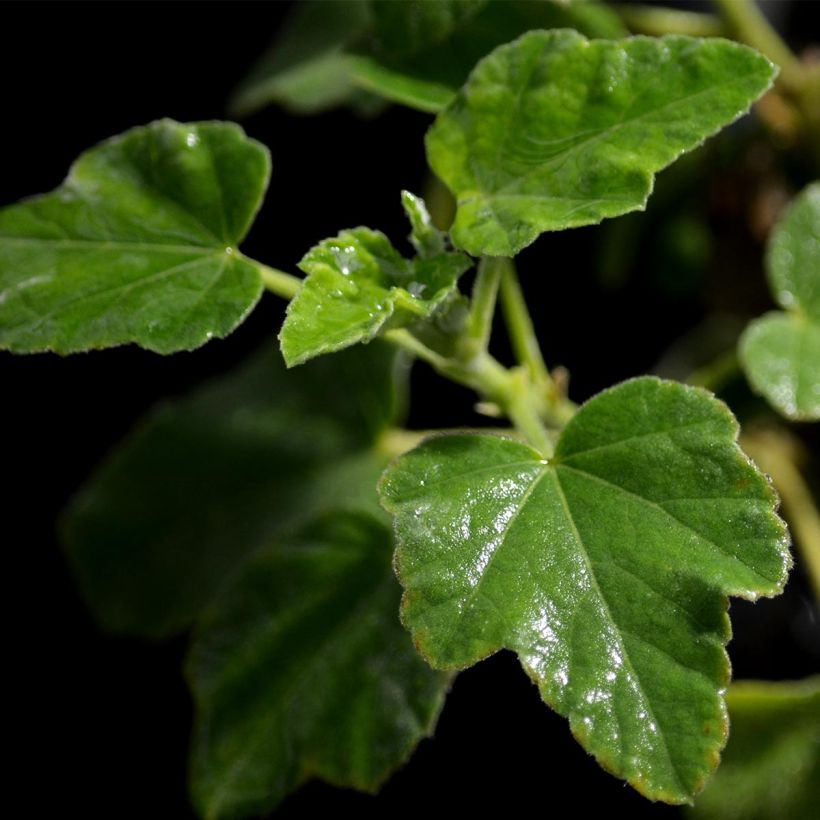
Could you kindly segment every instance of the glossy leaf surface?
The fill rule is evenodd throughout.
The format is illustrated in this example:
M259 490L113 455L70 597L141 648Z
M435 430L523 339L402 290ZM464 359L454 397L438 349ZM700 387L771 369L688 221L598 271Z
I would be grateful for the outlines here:
M260 144L247 138L238 126L222 123L181 124L167 119L120 135L86 152L76 161L63 185L55 191L0 210L0 347L17 352L53 351L67 353L133 342L161 354L196 348L212 338L226 336L243 320L262 294L262 279L254 263L238 254L237 246L248 230L266 189L270 168L269 152Z
M718 39L700 40L678 36L659 38L634 37L618 41L588 40L573 30L531 32L493 52L478 64L456 99L439 115L426 140L431 167L457 196L458 210L452 233L455 244L473 255L514 255L543 232L586 225L643 208L652 190L655 173L741 115L770 85L777 71L769 61L749 48Z
M813 820L820 805L820 677L797 682L742 681L730 687L727 699L731 723L731 736L716 775L696 801L690 816L704 820Z
M190 652L188 671L198 710L192 765L193 800L205 816L214 818L268 812L288 793L310 777L319 777L335 784L372 792L409 756L417 742L432 732L448 684L448 676L433 670L419 657L397 617L400 589L391 569L391 532L380 518L336 513L251 558L205 618Z
M767 269L770 285L775 298L785 312L772 312L751 323L741 339L740 354L749 382L782 414L791 419L820 420L820 183L814 183L804 190L796 199L774 231L769 246Z
M728 641L727 594L753 599L781 591L789 563L786 528L774 511L777 500L765 477L748 461L736 444L737 424L727 408L704 391L648 377L623 383L588 401L566 427L550 463L525 444L501 437L464 434L435 437L396 461L381 482L381 501L395 517L397 574L405 590L401 614L420 651L438 668L464 668L504 647L516 652L547 703L568 718L575 737L601 764L651 798L676 803L689 801L716 766L727 730L721 691L728 684L729 668L723 645Z
M403 258L382 233L361 227L341 232L336 238L324 240L306 254L298 266L308 275L296 296L288 305L287 314L280 336L282 351L287 365L293 366L319 355L371 340L383 329L398 327L429 318L455 290L458 277L473 263L463 254L442 251L410 260Z
M288 373L277 350L263 350L243 368L194 392L191 396L159 406L108 459L73 501L63 526L63 539L85 598L97 619L109 630L130 634L165 636L186 629L235 567L249 554L269 542L270 538L328 507L378 508L375 485L386 458L371 450L372 443L394 415L393 352L379 343L364 349L344 353Z

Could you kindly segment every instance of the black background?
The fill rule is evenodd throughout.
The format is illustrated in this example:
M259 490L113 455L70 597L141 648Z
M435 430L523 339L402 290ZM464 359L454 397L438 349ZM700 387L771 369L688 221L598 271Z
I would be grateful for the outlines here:
M100 634L76 594L54 534L55 517L92 467L158 397L179 394L206 376L225 370L280 327L282 304L270 296L235 335L196 352L163 358L130 347L68 358L0 354L1 461L6 482L2 507L6 629L6 751L13 761L5 800L22 800L24 815L189 817L184 770L192 707L179 670L184 640L155 645ZM222 117L229 92L268 42L286 10L286 3L4 4L0 10L3 144L0 154L0 205L57 186L74 157L98 140L165 115L182 121ZM512 656L504 653L463 674L454 685L434 740L426 742L376 799L312 783L285 803L278 817L301 816L317 810L352 810L369 817L396 811L531 809L548 815L559 801L574 811L620 808L638 817L672 814L674 810L649 804L600 769L572 740L565 721L546 709ZM273 108L245 122L250 134L271 146L274 170L269 196L245 249L250 255L290 270L310 245L344 227L367 224L398 238L407 234L398 199L399 189L419 190L426 170L421 142L430 117L396 108L369 122L342 111L300 119ZM542 239L520 257L525 284L549 361L570 366L576 401L616 381L650 370L662 351L703 313L702 298L654 286L651 273L639 269L629 284L596 297L591 271L600 232L584 229ZM736 638L729 648L738 677L800 677L818 668L818 656L808 651L813 619L805 580L796 572L785 597L752 605L732 603ZM475 423L469 394L418 369L410 423L420 427ZM761 287L746 299L765 309L767 296ZM796 31L811 18L803 7L791 21ZM756 260L760 247L744 237L747 258Z

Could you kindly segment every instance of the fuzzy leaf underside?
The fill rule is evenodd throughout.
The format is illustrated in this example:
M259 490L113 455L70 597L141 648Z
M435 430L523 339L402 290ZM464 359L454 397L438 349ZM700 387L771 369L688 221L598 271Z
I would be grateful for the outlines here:
M433 730L450 678L431 669L417 654L397 615L401 591L391 569L392 542L388 526L381 520L363 514L334 513L251 558L203 619L186 664L198 711L192 755L192 790L194 801L206 817L221 818L269 812L288 793L312 776L372 793L409 756L416 744Z
M63 354L130 343L161 353L193 349L214 337L226 336L245 318L262 294L262 280L256 265L236 251L262 200L270 174L270 158L264 146L247 138L238 126L219 122L182 124L165 119L108 140L80 156L58 190L0 210L0 347L16 352L54 351Z
M640 378L607 390L584 405L566 428L549 463L521 442L495 436L462 434L434 438L397 460L386 472L379 489L383 505L395 516L397 574L404 588L402 617L420 651L437 668L464 668L504 647L516 652L547 703L569 719L573 733L606 769L625 779L648 797L674 803L689 802L716 766L728 731L722 693L730 677L724 646L730 633L726 611L728 594L751 598L780 592L790 563L786 528L775 512L776 498L767 481L736 446L737 425L727 407L703 391L651 378Z
M768 247L767 270L771 290L776 300L784 310L771 312L751 323L742 336L739 349L742 363L752 387L783 415L794 420L820 420L820 183L813 183L798 196L774 231Z
M766 58L749 48L724 40L668 36L661 38L634 37L616 41L589 40L573 30L531 31L512 43L499 47L477 65L463 89L439 116L427 135L428 158L434 171L456 195L458 208L452 234L455 245L473 255L514 255L542 233L590 224L643 208L653 188L654 174L742 115L771 84L777 70Z
M464 254L442 251L408 260L402 257L382 233L360 227L341 232L337 237L324 240L306 254L298 266L308 275L294 299L289 303L280 338L283 355L288 366L293 366L319 355L337 351L357 343L368 343L383 330L429 319L444 302L455 293L458 277L473 264Z
M730 686L727 699L731 723L731 736L717 774L696 801L690 816L703 820L814 820L820 802L820 676L801 681L766 682L762 681L742 681Z
M162 638L185 630L241 561L279 535L329 507L378 510L375 485L386 458L373 450L372 444L395 415L394 352L380 343L345 353L287 372L276 349L264 349L236 372L205 385L189 396L156 408L110 456L74 498L63 519L62 534L68 556L85 599L98 621L113 632Z

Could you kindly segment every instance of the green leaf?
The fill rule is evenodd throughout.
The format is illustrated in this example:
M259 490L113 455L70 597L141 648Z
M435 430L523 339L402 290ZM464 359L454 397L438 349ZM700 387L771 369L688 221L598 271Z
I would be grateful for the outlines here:
M770 85L777 70L766 58L744 46L718 39L700 40L675 35L659 38L632 37L621 41L588 40L575 31L532 32L496 50L478 64L456 99L440 114L427 136L428 159L435 173L456 193L458 208L452 234L455 245L474 255L513 255L545 232L586 225L643 208L652 190L655 173L741 115Z
M417 52L423 48L440 42L471 18L487 4L488 0L437 0L433 2L426 0L406 0L399 2L392 0L371 0L371 5L376 38L375 49L394 55Z
M366 31L370 23L368 3L364 0L312 0L297 4L276 40L233 94L229 107L233 116L244 117L269 104L276 103L295 113L305 114L318 112L353 100L357 91L350 74L346 47Z
M67 353L133 342L161 354L196 348L212 338L228 335L248 315L264 289L257 265L237 252L237 246L248 230L265 192L270 170L269 152L262 145L247 138L238 126L221 122L185 124L164 120L120 135L84 153L73 166L59 189L0 211L0 347L17 352L53 351Z
M361 227L341 232L338 237L324 240L305 255L299 266L308 276L294 299L289 303L280 338L283 355L288 366L297 365L313 357L373 339L383 330L404 326L429 318L455 293L458 277L472 265L469 258L461 254L442 251L410 260L403 258L382 233ZM430 243L432 234L416 234L416 241Z
M434 257L446 251L446 242L444 234L435 227L423 199L407 191L401 191L402 204L411 227L411 233L409 238L418 255L425 257Z
M785 417L796 420L820 420L820 323L804 317L775 310L752 322L745 330L740 341L740 357L751 386Z
M798 682L781 682L743 681L732 686L727 697L731 722L731 736L718 772L697 800L690 816L709 820L815 820L820 799L820 676Z
M265 349L238 372L216 380L185 398L159 406L106 461L70 505L63 527L63 539L82 591L96 618L110 631L156 637L167 636L186 629L230 573L248 555L267 543L273 535L299 525L319 510L346 505L371 510L378 507L375 486L386 457L370 448L394 414L393 352L379 343L364 349L344 353L288 373L277 350Z
M417 42L415 50L397 49L398 53L387 50L385 40L378 41L369 48L361 47L359 56L349 64L354 82L361 87L392 101L431 113L437 113L451 101L476 63L490 51L532 29L574 28L589 36L618 38L627 34L617 15L603 4L595 2L563 2L559 0L490 0L472 13L460 17L453 26L435 28L425 42ZM385 5L396 14L409 4L386 1ZM436 3L423 3L432 15Z
M751 323L742 336L740 344L740 357L748 378L753 388L764 396L782 415L795 420L820 420L820 183L813 183L798 196L774 231L768 248L767 269L770 285L776 300L786 312L772 312Z
M405 589L401 615L421 653L437 668L464 668L504 647L515 651L547 703L568 718L573 733L607 770L625 779L648 797L674 803L689 802L715 767L728 730L721 693L729 680L727 594L751 599L780 592L790 563L786 527L775 513L775 492L736 445L737 425L727 407L704 391L648 377L625 382L588 401L566 427L549 463L527 445L503 437L463 434L433 438L399 459L385 472L380 491L383 504L395 517L397 575Z
M198 711L192 759L192 787L195 804L205 816L215 818L268 812L288 793L313 776L335 784L372 792L408 757L419 740L432 733L450 678L432 670L419 658L396 616L401 591L391 570L391 532L381 520L362 515L336 514L309 526L306 530L254 556L206 616L192 648L187 668Z

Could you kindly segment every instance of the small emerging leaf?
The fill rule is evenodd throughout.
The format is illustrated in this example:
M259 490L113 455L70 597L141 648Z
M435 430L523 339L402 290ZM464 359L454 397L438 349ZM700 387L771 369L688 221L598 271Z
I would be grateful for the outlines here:
M731 735L718 772L696 801L690 816L705 820L815 820L820 802L820 676L802 681L784 682L742 681L731 686L727 698L731 723Z
M266 189L270 170L269 154L262 144L247 138L238 126L218 122L186 124L165 120L121 134L85 153L76 161L63 185L55 191L0 210L0 347L17 352L53 351L67 353L133 342L161 354L196 348L212 338L226 336L244 319L262 294L262 280L256 265L239 254L236 247L248 231Z
M386 458L371 449L375 439L392 419L395 411L393 383L394 352L379 343L364 349L345 352L294 371L286 371L277 349L265 349L238 371L202 387L189 396L157 407L107 460L71 503L63 528L63 538L81 590L95 616L109 631L162 638L186 629L239 563L275 536L302 524L306 519L329 507L378 508L375 485Z
M421 222L414 225L414 241L424 248L425 253L412 260L404 259L382 233L361 227L341 232L338 237L325 240L308 252L298 265L308 275L296 297L290 302L280 336L282 350L287 366L294 366L318 355L339 350L359 342L368 342L383 330L402 326L430 318L441 305L455 293L457 278L473 264L464 254L443 251L434 252L431 243L435 242L432 224L421 232ZM411 220L423 220L416 201Z
M790 561L785 526L775 513L776 498L768 483L736 446L737 424L725 406L703 391L651 378L639 378L610 389L586 403L565 428L549 463L527 445L503 437L464 434L435 437L397 460L382 479L381 502L395 515L396 569L405 591L401 615L422 654L437 668L464 668L505 647L516 652L547 703L567 718L576 737L601 764L651 798L674 803L689 802L716 766L728 731L722 693L729 680L727 594L753 599L781 591Z
M415 651L397 616L400 590L391 569L391 536L386 524L367 515L332 514L249 560L206 616L191 649L187 668L198 711L192 758L192 789L195 802L205 816L215 818L268 812L288 793L313 776L335 784L372 792L409 756L417 743L432 732L446 692L449 676L431 670Z
M772 312L751 323L742 336L740 344L740 357L751 385L760 393L783 415L791 419L820 420L820 181L807 187L796 199L775 229L769 244L767 259L767 270L772 293L785 312Z
M658 38L635 37L617 41L589 40L572 30L533 31L499 48L479 63L455 100L439 116L426 137L430 166L457 196L458 210L452 233L455 245L474 255L514 255L544 232L591 224L644 207L653 186L654 174L740 116L770 85L777 70L766 58L749 48L723 40L670 36Z

